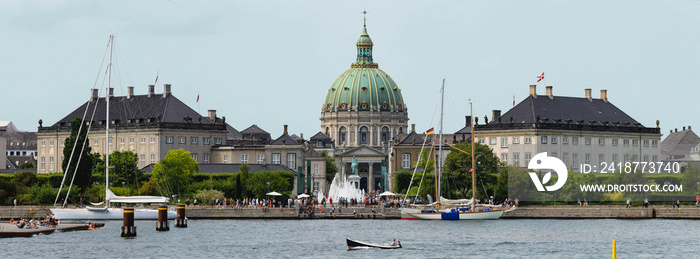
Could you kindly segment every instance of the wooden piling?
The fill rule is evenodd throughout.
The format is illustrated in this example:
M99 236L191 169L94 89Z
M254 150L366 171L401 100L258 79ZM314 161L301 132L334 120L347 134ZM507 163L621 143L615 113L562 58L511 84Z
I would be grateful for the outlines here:
M158 219L156 227L156 231L169 231L169 227L168 223L167 212L168 207L166 206L159 206L158 209Z
M136 226L134 226L134 209L132 208L127 208L123 209L123 225L121 228L121 237L132 237L137 235L136 228Z
M176 223L175 227L186 228L187 228L186 210L185 206L179 205L178 204L176 208L177 210Z

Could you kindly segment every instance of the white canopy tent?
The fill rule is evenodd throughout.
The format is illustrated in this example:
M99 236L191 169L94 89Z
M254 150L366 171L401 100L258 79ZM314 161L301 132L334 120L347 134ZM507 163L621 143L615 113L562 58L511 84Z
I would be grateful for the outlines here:
M397 195L391 192L387 191L382 193L378 196L394 196Z
M270 192L265 195L274 196L281 196L283 195L277 192L273 191L274 192Z

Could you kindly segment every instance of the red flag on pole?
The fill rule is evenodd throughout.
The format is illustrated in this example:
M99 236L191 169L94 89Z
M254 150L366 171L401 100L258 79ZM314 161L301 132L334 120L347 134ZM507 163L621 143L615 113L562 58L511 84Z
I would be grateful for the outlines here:
M196 101L198 104L199 98L199 91L198 94Z
M475 169L471 168L468 172L471 173L473 173L473 170Z
M513 94L513 106L515 106L515 97Z
M157 76L156 76L154 84L157 85L158 78L159 74L159 70L157 73Z
M539 82L544 79L544 73L543 71L541 75L536 78L538 78L537 82Z

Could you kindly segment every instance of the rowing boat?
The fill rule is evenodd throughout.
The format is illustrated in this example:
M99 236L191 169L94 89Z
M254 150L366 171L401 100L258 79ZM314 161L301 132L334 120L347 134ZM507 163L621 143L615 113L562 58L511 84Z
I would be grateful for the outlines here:
M373 244L359 241L353 240L346 238L348 249L366 248L370 248L391 249L397 249L402 248L401 244L400 243L400 239L397 245L393 245L380 243Z

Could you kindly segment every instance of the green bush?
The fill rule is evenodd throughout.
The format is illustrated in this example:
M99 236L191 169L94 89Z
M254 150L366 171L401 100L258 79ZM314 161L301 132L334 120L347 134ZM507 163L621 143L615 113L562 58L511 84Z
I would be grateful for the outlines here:
M200 190L195 194L195 198L199 201L197 202L204 205L206 204L210 205L214 204L217 197L220 201L224 199L224 193L218 190Z

